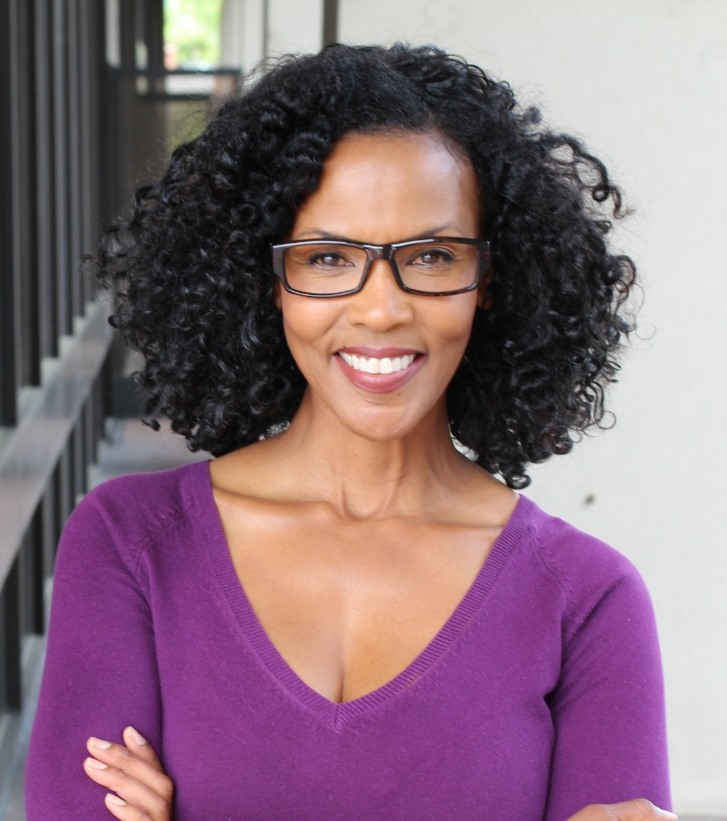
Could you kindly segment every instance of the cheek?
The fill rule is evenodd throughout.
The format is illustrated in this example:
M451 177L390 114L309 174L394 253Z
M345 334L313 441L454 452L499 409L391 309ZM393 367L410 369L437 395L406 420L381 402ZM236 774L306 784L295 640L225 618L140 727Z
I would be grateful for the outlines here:
M327 333L335 323L337 318L337 311L333 310L334 305L329 305L322 300L315 300L304 297L297 297L282 291L279 305L282 315L284 332L288 345L296 360L310 355L319 354L325 350L329 338Z
M473 294L465 303L455 306L437 321L432 318L430 327L436 336L444 343L464 350L469 340L474 320L475 311L479 309L479 295Z

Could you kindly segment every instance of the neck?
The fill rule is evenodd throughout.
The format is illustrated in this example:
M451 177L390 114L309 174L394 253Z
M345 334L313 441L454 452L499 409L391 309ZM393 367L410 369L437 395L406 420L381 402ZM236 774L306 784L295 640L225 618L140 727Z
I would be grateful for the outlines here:
M378 439L350 431L327 414L313 409L307 396L288 429L267 444L274 450L271 456L281 458L289 467L290 486L297 495L330 503L342 516L360 518L395 516L428 516L470 479L478 468L455 449L449 433L444 401L413 430L398 438Z

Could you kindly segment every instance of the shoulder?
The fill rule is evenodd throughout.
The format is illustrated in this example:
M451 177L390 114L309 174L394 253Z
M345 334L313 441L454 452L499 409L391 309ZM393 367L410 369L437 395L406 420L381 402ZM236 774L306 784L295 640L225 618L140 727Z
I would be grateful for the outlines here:
M187 526L195 517L195 509L204 504L205 492L209 493L209 470L207 461L165 471L124 475L100 484L86 495L71 514L63 533L61 549L71 543L75 551L90 550L97 551L101 543L112 543L126 563L135 563L143 549L168 538Z
M587 533L558 517L548 514L531 501L527 500L530 516L534 547L545 566L566 587L578 577L584 576L596 582L601 581L612 581L625 577L640 578L638 572L632 563L621 553L597 537Z
M86 495L78 507L80 509L85 506L95 507L124 518L132 516L143 516L152 511L157 515L167 510L179 509L187 505L190 499L202 488L209 485L209 461L192 463L184 466L163 471L127 474L104 482L93 489Z
M526 499L530 530L530 555L559 591L564 619L574 630L597 612L621 612L626 619L652 618L651 601L641 574L627 557L600 539L581 530L561 519L545 512L533 502Z

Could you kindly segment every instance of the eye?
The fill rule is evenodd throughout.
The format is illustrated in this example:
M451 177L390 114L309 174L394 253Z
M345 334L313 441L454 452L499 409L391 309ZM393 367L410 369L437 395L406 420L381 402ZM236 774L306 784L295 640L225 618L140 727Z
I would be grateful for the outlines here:
M329 249L317 250L308 254L306 262L311 266L325 268L338 268L353 264L344 254L337 250Z
M343 245L333 244L303 244L291 246L287 251L285 261L289 268L296 268L313 273L341 273L346 270L357 266L356 250Z
M419 249L412 253L406 265L431 268L444 267L449 266L455 262L456 256L451 250L443 247L428 247Z

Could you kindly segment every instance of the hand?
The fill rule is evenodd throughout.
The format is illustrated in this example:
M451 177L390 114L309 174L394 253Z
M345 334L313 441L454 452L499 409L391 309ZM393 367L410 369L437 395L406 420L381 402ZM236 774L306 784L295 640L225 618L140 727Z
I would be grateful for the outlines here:
M155 752L142 736L133 727L127 727L122 735L126 746L91 737L86 744L91 757L84 760L84 772L96 783L111 790L105 797L105 805L114 817L123 821L172 821L173 782L165 773Z
M605 805L589 805L571 817L566 821L657 821L667 819L676 820L677 816L670 812L660 809L647 800L642 798L621 803Z

